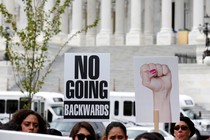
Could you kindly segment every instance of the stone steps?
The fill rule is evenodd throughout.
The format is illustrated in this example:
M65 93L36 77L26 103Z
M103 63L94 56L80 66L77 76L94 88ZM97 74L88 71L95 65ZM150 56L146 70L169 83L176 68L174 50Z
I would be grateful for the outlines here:
M133 63L133 56L175 56L175 54L179 54L196 55L197 46L181 45L160 46L154 45L149 46L116 46L84 47L71 47L65 52L74 53L110 53L111 58L110 88L110 90L123 91L134 91L134 86ZM181 81L180 86L180 94L186 94L194 98L196 103L198 103L198 106L202 106L208 110L210 110L208 107L209 105L207 100L209 88L210 78L210 67L203 64L197 64L195 63L191 64L187 64L183 63L179 65L179 81ZM42 89L43 91L47 91L62 92L63 94L64 89L63 85L64 75L63 71L64 69L64 63L63 65L64 59L62 54L56 60L52 67L52 71L46 79ZM209 118L209 112L201 109L204 118ZM18 89L15 85L9 90L16 90Z

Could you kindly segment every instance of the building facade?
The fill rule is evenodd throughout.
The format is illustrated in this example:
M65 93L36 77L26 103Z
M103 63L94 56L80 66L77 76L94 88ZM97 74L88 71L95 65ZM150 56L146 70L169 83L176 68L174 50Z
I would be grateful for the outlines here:
M62 33L60 33L54 41L61 44L62 39L69 37L76 32L93 23L96 19L100 19L99 25L95 28L90 30L86 33L77 35L70 41L70 45L79 46L120 46L124 45L128 46L153 45L169 45L178 43L179 36L182 31L187 31L185 35L185 44L194 45L203 44L205 39L204 35L199 32L199 25L204 25L204 15L210 15L210 0L72 0L72 4L66 11L62 18L62 23L61 27ZM0 2L4 3L9 11L14 15L19 29L26 27L27 22L26 16L24 12L24 0L0 0ZM49 0L46 5L46 11L54 5L55 0ZM4 25L4 19L0 16L0 24Z
M167 55L174 56L177 52L181 54L187 54L192 53L194 57L196 54L197 61L194 64L194 58L189 59L184 56L185 59L182 62L193 60L193 64L179 64L180 86L180 93L192 96L198 103L203 104L210 110L210 105L208 100L210 87L210 76L209 71L210 67L198 60L198 56L201 57L205 40L205 36L199 30L199 26L204 24L204 15L210 15L210 0L73 0L71 5L62 16L61 33L52 40L54 44L50 46L50 55L54 55L53 51L58 45L63 43L65 39L72 36L76 32L93 23L96 19L100 19L99 25L95 28L91 28L88 32L79 34L69 41L69 45L71 48L70 52L98 52L107 52L112 53L113 61L111 66L112 70L111 81L113 86L112 90L125 91L131 91L134 89L131 62L133 56L142 56L146 55L153 56L159 55L160 56ZM4 3L9 11L9 12L13 14L19 29L24 28L27 24L27 20L24 11L24 0L0 0L0 3ZM61 73L63 69L63 55L53 69L55 71L46 83L46 85L43 89L47 91L54 91L62 89L63 74ZM6 61L0 61L0 90L9 90L15 83L12 73L12 69L10 63ZM0 40L0 53L4 54L5 50L5 40ZM47 10L54 5L55 0L48 0L45 9ZM185 39L184 42L188 47L182 47L173 44L179 44L179 39ZM6 26L7 26L2 16L0 14L0 24ZM37 2L42 0L32 0Z

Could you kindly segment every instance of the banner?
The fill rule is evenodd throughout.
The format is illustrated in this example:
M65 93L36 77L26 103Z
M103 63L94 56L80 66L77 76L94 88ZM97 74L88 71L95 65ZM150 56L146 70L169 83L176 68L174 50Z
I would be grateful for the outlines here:
M162 56L158 57L147 56L143 57L144 56L134 57L134 76L135 80L136 114L136 118L137 122L153 122L156 118L154 112L158 112L159 116L157 116L159 122L178 122L180 114L179 103L179 98L178 75L178 61L177 57L166 57Z
M110 110L109 93L110 68L110 54L102 53L93 54L81 53L66 53L64 60L64 88L65 93L64 100L64 119L79 120L81 119L86 120L104 120L109 119Z

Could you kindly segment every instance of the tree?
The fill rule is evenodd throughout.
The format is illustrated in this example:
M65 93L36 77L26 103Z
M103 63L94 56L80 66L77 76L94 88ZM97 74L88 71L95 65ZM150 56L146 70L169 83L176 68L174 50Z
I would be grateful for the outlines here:
M77 32L70 37L68 39L65 43L61 45L57 53L53 59L49 59L47 54L48 52L50 39L57 35L61 32L60 28L61 22L61 16L70 5L72 0L55 0L54 6L48 11L44 10L46 4L48 0L22 0L24 6L24 12L26 13L27 21L27 26L22 29L18 29L15 21L12 14L7 10L6 6L2 3L0 5L0 12L3 16L5 22L9 24L9 27L18 39L14 40L14 37L9 35L6 31L6 27L0 25L0 33L2 37L6 39L7 46L6 51L12 66L15 81L21 92L27 92L29 97L28 96L30 104L34 94L36 94L41 89L45 79L50 72L52 65L56 58L69 41L75 36L81 32L85 32L89 29L95 27L98 23L97 18L94 23ZM41 35L43 38L42 42L39 42L38 39Z

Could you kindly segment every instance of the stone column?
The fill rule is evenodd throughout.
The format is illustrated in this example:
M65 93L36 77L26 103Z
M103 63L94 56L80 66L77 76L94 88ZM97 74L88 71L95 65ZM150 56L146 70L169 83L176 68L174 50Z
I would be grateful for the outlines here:
M157 45L170 45L174 43L174 36L173 34L171 24L172 26L172 0L162 0L162 4L161 8L162 10L161 17L162 15L161 20L161 29L159 33L158 31L157 38Z
M184 28L184 13L185 15L184 10L184 0L176 0L175 3L175 30L177 31L185 29Z
M141 44L141 25L140 27L141 20L140 22L141 18L141 1L139 0L133 0L129 1L131 2L131 17L130 30L126 36L126 45L135 45L137 46Z
M60 30L62 31L51 39L52 42L58 44L64 44L67 40L67 36L69 32L67 31L69 31L68 28L68 6L65 10L65 11L61 16L61 21ZM53 2L54 0L48 0L48 2L52 3L54 6L54 2ZM62 5L64 1L64 0L62 0L61 3Z
M193 0L193 26L191 32L189 34L188 41L190 45L200 44L204 44L202 43L201 43L204 38L205 37L200 34L202 33L200 33L198 28L200 24L203 25L204 9L203 11L204 5L204 0Z
M14 14L15 14L15 3L14 5L15 1L13 0L3 0L4 2L4 4L9 12L9 13Z
M206 7L205 11L206 13L204 14L206 17L206 14L209 16L210 16L210 0L206 0L204 6L205 4L205 9ZM207 65L210 66L210 56L206 56L203 62L205 62L203 63ZM206 37L204 34L203 37L202 44L205 44L206 38ZM203 52L206 48L202 46L203 50ZM210 50L210 47L208 47L208 50ZM210 35L207 36L210 37Z
M210 17L210 0L206 0L206 5L205 3L206 8L206 12Z
M89 25L93 24L96 19L96 0L87 0L87 25ZM86 35L86 46L95 46L96 42L96 27L89 29Z
M125 37L124 36L125 20L124 16L125 18L125 0L116 0L116 12L115 12L116 14L115 19L116 17L115 28L115 44L116 46L120 46L124 45L124 41Z
M3 19L3 17L1 13L0 15L0 25L2 25ZM2 2L2 0L0 0L0 5Z
M74 0L72 4L73 8L72 6L72 29L70 35L69 33L69 37L73 37L71 36L74 35L76 32L81 30L82 28L82 0ZM80 34L82 33L78 34L72 38L69 42L70 45L81 46L82 40L82 34Z
M0 37L0 42L1 46L6 46L1 44L6 41L4 39L1 35ZM4 25L2 24L3 22L3 17L1 13L0 16L0 26ZM4 51L5 49L5 47L0 47L0 51ZM2 2L2 0L0 0L0 5Z
M61 33L66 35L67 33L68 35L68 6L63 14L62 13L61 20ZM63 3L65 0L62 0Z
M112 43L112 33L111 26L112 28L111 24L112 26L111 17L111 6L112 8L111 0L101 0L101 26L100 31L96 37L96 45L99 46L110 46Z
M54 0L49 0L51 1L48 1L45 3L44 10L47 14L49 14L49 10L51 10L54 5ZM39 42L42 42L44 38L44 33L43 32L37 37L37 41ZM52 43L59 42L57 41L59 40L54 37L50 39L50 42L54 42ZM44 24L43 28L45 29L46 27L44 26L47 26L45 21ZM51 17L50 16L48 20L52 20L52 14Z
M24 10L25 6L24 7L25 3L26 2L20 1L19 3L20 7L19 16L19 22L17 24L18 29L20 29L20 30L25 28L27 25L27 19L26 14Z
M45 5L44 9L46 13L49 13L49 9L50 11L54 5L54 0L48 1L50 0L48 0ZM52 19L52 15L50 18Z
M12 73L9 73L9 69L11 68L11 63L8 61L0 61L0 74L1 72L0 79L0 90L3 91L7 91L8 90L9 82L9 78L10 76L8 75Z
M150 45L154 44L153 41L154 43L153 39L154 41L154 37L153 33L154 35L153 29L154 23L153 19L154 19L153 15L153 11L154 7L153 4L153 0L145 0L145 14L144 18L145 18L144 22L145 20L144 25L144 44L146 45Z
M15 13L15 7L14 0L1 0L0 3L2 3L6 6L6 10L7 9L9 13L14 15ZM0 25L3 25L5 28L6 26L10 28L12 27L7 23L5 21L2 14L0 14ZM0 38L0 43L1 41L4 45L1 46L4 46L2 49L5 49L5 43L5 39L1 37Z
M0 90L7 91L9 86L9 78L12 76L9 74L13 74L11 72L12 69L10 61L0 61L0 74L1 72L0 79ZM0 0L0 3L4 2L3 3L6 7L9 12L9 13L14 14L15 10L14 1L12 0ZM1 40L0 41L3 41L0 43L2 47L1 48L0 50L3 50L4 52L6 45L6 40L1 37ZM5 25L5 20L4 22L3 17L1 13L0 16L0 25ZM5 54L3 53L1 52L1 54ZM6 26L8 26L7 24ZM0 59L2 59L1 57Z

